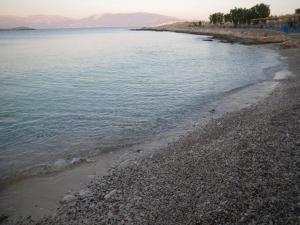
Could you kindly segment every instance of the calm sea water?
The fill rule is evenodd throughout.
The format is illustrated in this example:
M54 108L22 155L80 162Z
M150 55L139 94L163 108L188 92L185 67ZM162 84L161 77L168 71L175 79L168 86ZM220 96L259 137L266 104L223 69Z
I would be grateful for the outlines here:
M185 118L205 109L207 104L233 89L268 79L268 75L263 70L279 62L278 57L273 51L250 46L234 45L217 42L204 42L205 37L183 34L147 32L135 32L123 29L81 29L76 30L48 30L0 32L0 178L30 171L38 167L46 167L57 160L98 154L107 149L114 149L123 145L143 142L148 138L174 128Z

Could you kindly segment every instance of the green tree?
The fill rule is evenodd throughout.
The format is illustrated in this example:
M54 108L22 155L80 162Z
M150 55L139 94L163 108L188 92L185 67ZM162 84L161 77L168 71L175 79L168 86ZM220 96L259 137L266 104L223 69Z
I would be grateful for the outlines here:
M227 23L231 23L232 21L232 17L231 13L228 13L224 15L224 22Z
M219 12L218 14L217 12L217 21L220 25L221 24L224 22L224 14Z
M250 24L251 20L254 19L258 18L258 16L254 8L253 7L249 9L247 9L247 11L245 13L245 20L247 24Z
M236 26L239 24L242 24L246 22L246 15L247 9L241 8L236 8L236 6L233 10L232 8L230 12L231 15L233 24Z
M270 6L262 3L256 5L249 9L243 8L239 8L235 7L235 8L230 10L230 13L224 15L223 13L216 13L212 14L209 18L211 23L214 24L226 22L231 22L236 26L240 24L246 24L246 23L250 24L251 20L254 19L265 18L270 16ZM300 9L297 9L296 12L300 13Z
M209 17L210 23L212 24L216 24L217 22L215 14L211 14Z
M224 14L219 12L217 13L213 13L215 14L210 15L209 19L210 21L210 23L215 24L222 24L224 20Z
M270 16L270 6L262 3L260 4L258 4L252 7L251 9L255 15L255 18L265 18Z

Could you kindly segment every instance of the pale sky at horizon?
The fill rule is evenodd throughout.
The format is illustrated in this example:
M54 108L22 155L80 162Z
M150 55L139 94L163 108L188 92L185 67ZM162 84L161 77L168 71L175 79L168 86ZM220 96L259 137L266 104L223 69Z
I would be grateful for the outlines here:
M0 15L6 15L25 16L41 14L50 15L58 15L76 18L80 18L94 14L111 13L120 13L143 12L156 13L186 19L207 19L210 14L214 12L228 12L231 8L238 7L249 7L262 2L271 5L271 14L276 15L291 13L293 13L296 8L300 8L300 0L267 0L263 1L251 0L225 0L221 2L214 0L153 0L149 1L143 0L0 0Z

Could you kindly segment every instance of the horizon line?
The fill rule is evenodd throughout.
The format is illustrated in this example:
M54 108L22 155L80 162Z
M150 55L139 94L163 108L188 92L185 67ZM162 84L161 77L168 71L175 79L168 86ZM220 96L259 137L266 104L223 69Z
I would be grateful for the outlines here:
M189 20L186 18L181 18L164 14L160 13L149 12L143 11L135 11L131 12L121 12L117 13L111 12L98 13L88 14L86 16L80 17L65 16L58 14L32 14L20 16L21 15L7 14L0 14L0 17L6 17L4 16L11 17L18 17L23 18L35 16L54 16L67 18L72 19L81 19L93 16L113 15L120 14L150 14L163 16L170 17L176 19Z

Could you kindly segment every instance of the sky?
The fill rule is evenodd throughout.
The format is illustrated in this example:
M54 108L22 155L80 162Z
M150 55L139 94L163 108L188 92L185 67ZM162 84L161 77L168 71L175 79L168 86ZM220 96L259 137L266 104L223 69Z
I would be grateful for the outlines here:
M251 0L0 0L0 15L6 15L25 16L42 14L45 15L58 15L75 18L81 18L95 14L112 13L120 13L143 12L157 13L184 19L207 19L210 14L214 12L226 12L235 7L250 7L263 1ZM271 11L272 15L278 15L290 13L293 13L296 8L300 8L300 0L265 0L264 3L271 5Z

